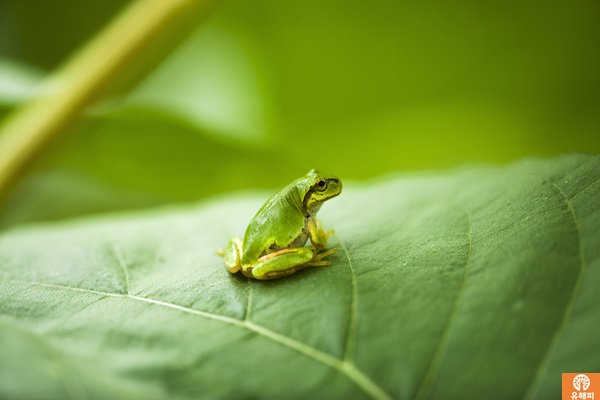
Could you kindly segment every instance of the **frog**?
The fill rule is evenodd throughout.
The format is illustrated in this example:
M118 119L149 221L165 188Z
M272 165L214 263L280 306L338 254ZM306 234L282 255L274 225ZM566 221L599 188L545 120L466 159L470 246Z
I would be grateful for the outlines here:
M216 253L224 258L226 270L233 274L241 272L245 277L260 280L268 280L286 277L310 266L330 266L331 262L326 257L337 252L338 248L326 249L328 240L334 233L333 229L325 232L316 216L323 203L339 195L342 189L341 180L335 176L322 173L313 168L304 176L294 181L268 198L248 224L243 240L237 237L230 239L225 248Z

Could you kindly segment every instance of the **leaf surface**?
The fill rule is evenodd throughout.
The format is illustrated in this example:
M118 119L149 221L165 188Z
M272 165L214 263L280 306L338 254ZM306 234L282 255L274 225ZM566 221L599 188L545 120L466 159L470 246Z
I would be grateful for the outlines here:
M330 244L339 248L330 268L311 268L279 281L259 282L228 274L214 253L230 236L241 235L248 221L268 194L246 194L202 203L195 207L159 209L147 212L25 226L5 231L0 237L0 398L171 398L182 399L232 397L291 398L473 398L485 392L487 398L552 398L560 391L560 372L600 370L600 293L596 290L600 277L600 157L573 155L551 160L527 160L504 167L482 167L418 176L396 176L362 185L350 184L343 194L323 207L320 216L325 228L336 228Z

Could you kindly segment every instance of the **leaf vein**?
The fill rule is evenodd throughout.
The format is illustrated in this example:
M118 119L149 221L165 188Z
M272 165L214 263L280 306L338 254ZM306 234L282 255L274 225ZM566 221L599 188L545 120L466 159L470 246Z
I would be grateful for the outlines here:
M251 317L252 305L252 300L253 294L252 290L251 281L252 280L248 279L248 291L246 313L245 311L244 321L250 321Z
M561 188L554 183L551 184L561 196L566 204L572 217L575 226L578 243L578 248L579 268L578 275L573 286L572 292L564 312L563 317L555 332L551 341L542 359L534 376L532 383L525 393L524 399L533 399L539 392L543 379L546 375L551 359L557 347L563 332L566 328L574 306L575 299L582 282L586 267L582 244L581 228L571 201Z
M62 384L67 398L70 399L86 400L90 398L89 394L84 386L79 379L73 379L69 378L66 370L68 365L63 359L62 355L49 343L43 340L39 340L37 341L45 347L49 355L57 377ZM77 375L78 373L77 368L70 368L72 374Z
M124 261L121 253L113 243L111 247L113 253L122 271L124 278L125 282L126 292L128 295L130 292L130 283L128 269L126 264Z
M346 344L344 352L343 359L347 361L352 361L354 358L356 345L358 325L358 304L357 285L356 274L349 254L343 242L338 236L337 238L339 243L346 255L351 275L351 297L350 314L348 326L348 330Z
M451 331L457 316L467 285L472 255L472 249L473 245L472 236L472 218L470 213L461 207L457 207L467 216L467 226L468 252L459 289L454 302L443 333L421 384L415 397L417 399L423 399L429 397L434 382L438 376L440 367L448 346Z
M389 400L390 396L351 362L340 359L313 347L254 323L249 320L242 320L182 306L162 301L129 294L114 293L55 284L32 281L10 280L10 282L26 284L80 292L112 297L127 298L172 309L243 328L289 348L327 366L331 367L344 375L351 381L374 399L383 400Z

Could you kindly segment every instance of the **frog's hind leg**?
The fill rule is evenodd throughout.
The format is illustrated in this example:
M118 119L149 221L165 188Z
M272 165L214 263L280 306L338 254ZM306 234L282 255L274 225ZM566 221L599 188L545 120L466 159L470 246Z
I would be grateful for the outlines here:
M268 254L258 259L257 263L252 267L251 272L252 277L258 279L274 279L284 277L292 274L310 266L329 266L331 262L322 260L325 257L338 251L333 249L319 253L314 249L305 246L305 248L285 249Z
M253 278L262 280L269 279L275 279L287 276L309 266L308 262L313 258L314 254L312 249L307 247L305 248L283 249L266 255L259 258L256 263L252 266L251 273Z
M228 271L233 274L237 273L242 267L241 261L242 251L242 243L240 239L234 236L228 243L224 250L221 250L218 254L224 256L225 266Z

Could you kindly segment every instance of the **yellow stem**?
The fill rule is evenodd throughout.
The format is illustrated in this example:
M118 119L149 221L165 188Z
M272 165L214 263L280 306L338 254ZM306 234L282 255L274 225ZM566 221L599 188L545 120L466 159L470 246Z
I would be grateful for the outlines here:
M14 179L50 141L70 122L113 80L117 79L128 62L132 62L143 52L151 52L155 39L179 28L183 21L190 22L190 15L207 12L210 0L135 0L66 64L43 82L37 95L6 118L0 130L0 198L5 197Z

